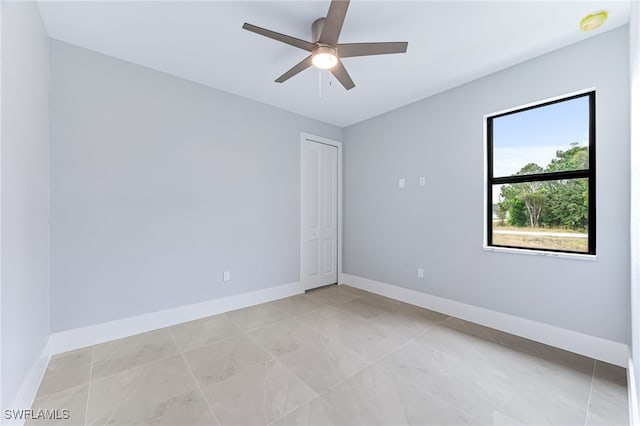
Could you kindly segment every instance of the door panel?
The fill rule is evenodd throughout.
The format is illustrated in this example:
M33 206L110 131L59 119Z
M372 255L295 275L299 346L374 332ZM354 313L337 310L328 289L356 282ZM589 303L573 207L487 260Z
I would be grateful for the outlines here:
M335 239L325 239L323 242L324 249L323 258L323 266L322 273L326 275L327 274L333 274L335 271L337 255L335 250L337 243ZM333 275L330 277L325 277L328 279L333 277Z
M308 154L308 159L307 163L308 171L307 198L309 204L307 209L308 215L308 226L316 231L319 226L320 206L320 193L319 189L320 185L320 171L321 155L322 153L314 149L309 149Z
M309 240L308 243L308 269L307 269L309 277L317 277L319 273L319 259L318 240L317 239L313 240Z
M302 175L303 200L302 207L302 244L307 245L301 249L302 256L301 263L301 278L306 289L337 283L337 259L338 229L337 225L338 169L337 147L307 140L303 145L302 162L303 166Z
M321 211L322 223L321 236L324 248L323 253L323 259L320 260L323 264L321 281L323 286L337 282L337 148L323 144L323 157L322 166L323 170L322 179L322 188Z

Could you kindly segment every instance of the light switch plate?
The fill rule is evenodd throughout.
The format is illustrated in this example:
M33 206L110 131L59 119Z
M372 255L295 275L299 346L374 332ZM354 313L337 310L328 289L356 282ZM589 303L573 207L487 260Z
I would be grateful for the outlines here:
M425 186L426 182L426 178L425 176L421 176L419 179L419 186Z
M400 188L402 189L405 188L405 180L404 178L400 178L398 182L399 189Z
M226 282L230 281L230 271L224 271L223 276L223 281Z

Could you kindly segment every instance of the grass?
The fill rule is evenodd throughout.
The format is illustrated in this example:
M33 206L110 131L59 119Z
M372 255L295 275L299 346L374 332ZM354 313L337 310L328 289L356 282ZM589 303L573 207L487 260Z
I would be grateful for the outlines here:
M586 233L586 230L576 230L561 228L546 228L518 227L506 225L501 226L494 222L493 226L493 230L508 231L513 231L536 232L546 232L565 233L569 234L574 233Z
M541 236L517 235L503 234L493 234L491 242L495 245L530 248L583 252L588 252L588 238L582 238L561 237ZM503 228L523 231L531 229L523 228L517 228L505 227ZM504 229L496 227L493 229ZM536 231L540 231L540 229L533 229ZM565 232L563 230L554 232Z

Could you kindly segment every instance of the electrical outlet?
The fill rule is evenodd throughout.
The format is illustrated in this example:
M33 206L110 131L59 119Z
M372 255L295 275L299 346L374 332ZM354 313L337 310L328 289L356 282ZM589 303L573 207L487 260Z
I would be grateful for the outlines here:
M230 281L230 271L224 271L223 276L223 282L227 282Z
M417 271L417 277L420 278L424 278L424 269L422 268L418 268Z

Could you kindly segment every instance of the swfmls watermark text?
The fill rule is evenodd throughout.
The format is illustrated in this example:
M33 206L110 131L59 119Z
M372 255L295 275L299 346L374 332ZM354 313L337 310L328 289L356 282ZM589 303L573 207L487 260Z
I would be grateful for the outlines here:
M4 419L7 420L66 420L70 418L70 410L66 409L4 409Z

